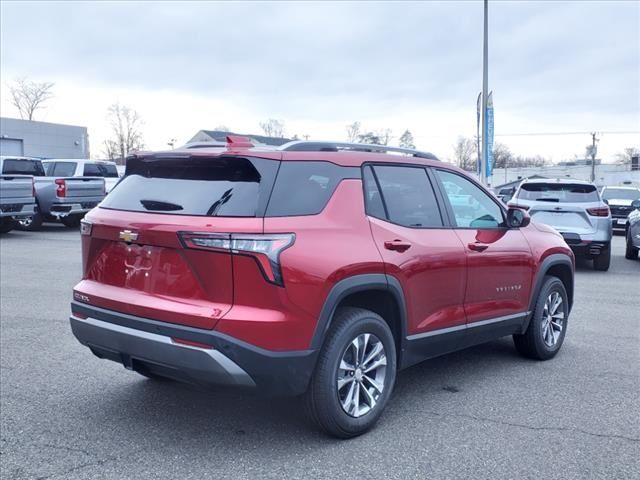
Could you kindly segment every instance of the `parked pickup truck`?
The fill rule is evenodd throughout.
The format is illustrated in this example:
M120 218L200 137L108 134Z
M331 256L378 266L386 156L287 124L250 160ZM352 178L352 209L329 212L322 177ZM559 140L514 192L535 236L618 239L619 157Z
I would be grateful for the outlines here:
M45 174L49 176L74 177L88 176L89 177L104 177L106 186L106 192L109 193L113 187L117 184L120 178L115 162L98 160L78 159L50 159L42 161L45 169Z
M105 197L105 181L103 177L73 177L53 175L47 176L41 160L21 157L23 158L12 158L17 168L24 172L33 175L36 198L36 208L34 214L18 220L18 227L24 230L38 230L44 221L54 221L59 220L68 227L77 227L82 217Z
M30 171L31 166L26 162L7 157L0 157L0 233L7 233L14 228L16 224L16 220L22 217L33 215L35 208L34 183L33 176L25 173Z

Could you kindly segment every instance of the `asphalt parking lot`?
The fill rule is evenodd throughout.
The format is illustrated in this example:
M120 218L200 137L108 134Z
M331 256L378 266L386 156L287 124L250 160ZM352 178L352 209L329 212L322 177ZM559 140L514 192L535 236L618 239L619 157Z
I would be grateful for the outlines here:
M13 232L0 240L0 420L0 476L4 479L136 479L351 478L472 478L476 479L571 478L640 479L640 261L624 260L624 238L614 237L612 268L604 274L580 264L576 276L576 298L564 347L554 360L540 364L517 356L510 339L504 339L424 363L401 373L393 399L375 430L350 441L336 441L311 429L297 400L270 400L232 390L203 391L181 384L148 380L114 363L99 360L74 340L68 325L70 292L80 275L79 233L51 225L42 233Z

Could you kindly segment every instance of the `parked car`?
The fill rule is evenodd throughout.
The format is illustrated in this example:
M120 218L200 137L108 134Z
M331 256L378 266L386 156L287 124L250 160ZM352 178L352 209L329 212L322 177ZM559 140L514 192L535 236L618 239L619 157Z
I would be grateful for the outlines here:
M632 210L633 209L629 215L625 227L626 246L625 257L628 259L634 259L638 258L638 254L640 247L640 197L631 203Z
M119 180L120 176L115 162L96 160L62 159L43 160L46 175L50 176L73 177L104 177L106 192L109 193Z
M18 168L31 172L33 176L36 201L36 207L33 215L21 217L18 221L18 227L24 230L38 230L44 221L54 221L59 220L67 227L77 227L85 213L96 206L105 197L105 181L103 177L70 177L58 175L54 171L51 176L47 176L41 160L21 157L12 159L18 162L22 162Z
M640 199L640 189L635 187L613 186L605 186L601 192L602 199L608 204L611 212L613 223L613 229L618 230L625 231L628 216L633 210L631 203L635 200Z
M509 209L465 172L424 152L389 147L318 142L292 142L275 151L252 148L247 139L229 138L227 147L138 154L128 158L126 174L116 189L81 222L83 279L74 287L70 323L74 336L100 358L116 361L149 378L164 377L206 385L224 384L261 389L268 394L305 395L312 418L328 433L344 438L362 434L378 420L393 391L397 371L436 356L511 334L519 353L542 361L556 356L563 342L573 300L574 256L560 235L549 227L529 223L529 215L520 208Z
M594 269L604 271L609 270L611 254L612 222L609 208L601 199L594 184L574 179L530 179L521 183L509 204L511 206L526 209L534 222L551 226L561 234L575 255L593 259Z
M15 227L16 221L24 216L28 216L33 214L35 210L35 195L34 182L32 172L39 167L36 161L26 161L9 157L0 157L0 233L7 233Z

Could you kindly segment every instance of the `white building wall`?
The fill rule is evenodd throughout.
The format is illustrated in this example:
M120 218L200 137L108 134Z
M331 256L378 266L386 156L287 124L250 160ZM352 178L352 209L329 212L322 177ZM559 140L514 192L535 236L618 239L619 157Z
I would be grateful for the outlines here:
M47 158L89 158L89 148L87 128L83 127L1 117L0 122L0 146L5 144L8 151L10 143L15 145L20 140L22 144L23 155L28 156ZM6 152L11 155L15 152Z

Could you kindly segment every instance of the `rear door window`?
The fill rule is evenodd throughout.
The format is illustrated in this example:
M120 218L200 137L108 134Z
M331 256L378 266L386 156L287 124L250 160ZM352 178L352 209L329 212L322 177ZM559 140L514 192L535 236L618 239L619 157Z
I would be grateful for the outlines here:
M278 161L255 158L223 156L224 157L211 157L158 158L154 157L141 158L129 160L125 176L118 185L101 203L101 207L111 209L144 212L204 216L254 217L263 215L267 200L272 188L278 166Z
M376 165L373 169L382 195L382 203L388 220L402 226L418 228L443 226L443 221L431 183L424 168L420 167ZM371 196L368 200L368 206L379 212L379 207L371 186L370 186L373 176L366 175L365 180L366 184L365 191L372 190Z
M41 160L19 159L14 159L8 158L3 160L2 170L2 174L45 176L45 172Z
M524 183L517 194L517 198L525 200L536 201L541 201L553 203L568 203L595 202L599 202L599 196L595 185L585 184L557 183Z
M360 178L360 169L353 167L342 167L325 161L282 161L278 173L277 178L266 213L268 217L314 215L320 213L328 202L340 181L346 178Z

